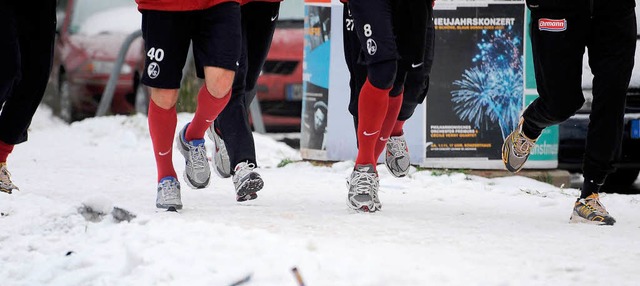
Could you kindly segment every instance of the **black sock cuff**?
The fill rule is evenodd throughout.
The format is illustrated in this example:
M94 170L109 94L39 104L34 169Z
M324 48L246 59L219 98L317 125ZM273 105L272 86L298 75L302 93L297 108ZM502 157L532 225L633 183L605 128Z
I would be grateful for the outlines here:
M592 194L597 193L599 193L600 188L603 184L598 182L593 182L595 181L589 179L585 179L581 190L581 194L580 198L585 198Z

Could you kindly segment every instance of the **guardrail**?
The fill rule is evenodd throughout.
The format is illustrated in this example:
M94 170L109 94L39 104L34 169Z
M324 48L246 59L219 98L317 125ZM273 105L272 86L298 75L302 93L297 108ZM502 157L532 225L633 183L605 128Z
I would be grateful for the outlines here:
M127 53L133 41L142 36L141 30L138 30L128 35L121 46L113 69L110 74L107 84L100 100L98 108L95 115L97 117L106 115L112 103L116 85ZM258 98L254 95L254 99L250 105L249 110L251 114L255 131L259 133L266 133ZM146 114L149 99L147 89L139 87L136 91L135 106L136 112ZM186 63L183 69L183 78L184 80L187 69L187 66L193 57L192 49L190 48ZM255 90L250 92L255 93Z
M126 55L132 42L138 38L142 36L141 30L137 30L129 35L122 44L120 49L113 69L111 73L108 81L100 101L98 108L96 112L96 117L107 115L106 114L112 102L115 89L124 61Z

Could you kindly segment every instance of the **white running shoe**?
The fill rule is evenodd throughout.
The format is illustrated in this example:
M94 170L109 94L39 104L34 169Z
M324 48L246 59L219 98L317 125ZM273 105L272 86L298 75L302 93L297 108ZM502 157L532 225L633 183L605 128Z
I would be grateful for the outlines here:
M11 194L13 190L19 190L17 186L13 184L11 180L11 176L7 168L7 167L6 163L0 163L0 192L4 192L10 194Z
M363 212L373 212L381 210L382 206L378 197L379 179L373 165L368 164L366 165L356 165L349 178L348 185L347 205L352 209Z
M214 150L212 151L213 165L214 169L220 178L227 178L231 176L230 160L224 140L220 136L215 130L214 123L207 130L208 137L214 142Z
M385 165L391 174L395 177L403 177L407 175L409 171L410 167L410 157L406 141L403 135L398 136L391 136L388 140L386 144L385 161Z
M186 142L185 133L189 124L187 124L179 133L176 138L176 142L179 147L180 152L185 159L186 164L184 174L184 179L191 188L198 189L204 188L208 186L210 182L210 167L206 156L205 139L198 139Z
M236 191L237 196L236 199L239 202L250 200L257 198L257 192L263 189L264 183L261 177L258 173L254 171L255 167L255 164L246 162L240 162L235 166L234 171L233 178L232 178Z
M159 208L168 210L172 208L176 210L182 209L181 195L180 190L180 184L178 180L173 177L163 177L158 184L157 192L156 207Z

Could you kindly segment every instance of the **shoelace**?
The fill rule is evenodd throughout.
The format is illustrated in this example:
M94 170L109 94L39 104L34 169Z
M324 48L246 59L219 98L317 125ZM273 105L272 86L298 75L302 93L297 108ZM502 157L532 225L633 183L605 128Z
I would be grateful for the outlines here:
M370 195L373 199L377 198L377 193L373 192L373 194L369 191L372 189L378 189L371 186L377 186L378 182L375 174L371 173L360 172L356 172L356 173L351 179L351 185L356 185L356 195Z
M389 151L396 157L402 156L406 150L406 141L400 139L390 138L389 139L390 147L391 147Z
M584 204L594 211L604 215L608 215L608 213L606 210L606 209L602 203L596 198L592 199L585 199L585 200Z
M523 157L529 154L530 153L530 149L535 145L535 140L528 139L524 134L518 133L514 138L514 153L519 157Z
M166 180L162 182L161 181L160 185L162 196L165 201L173 200L178 199L178 191L177 182L169 180Z
M206 150L204 145L197 145L195 146L190 146L191 152L189 152L191 161L192 163L192 167L195 169L200 169L205 167L205 164L208 164L206 157Z

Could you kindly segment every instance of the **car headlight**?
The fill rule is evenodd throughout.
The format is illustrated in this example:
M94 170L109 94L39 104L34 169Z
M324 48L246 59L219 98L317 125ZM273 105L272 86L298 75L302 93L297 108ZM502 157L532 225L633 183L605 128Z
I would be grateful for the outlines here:
M98 74L110 74L115 66L115 62L105 61L94 60L94 61L89 62L85 68L87 70L93 73ZM124 63L121 68L120 73L123 74L128 74L132 72L132 68L128 64Z

